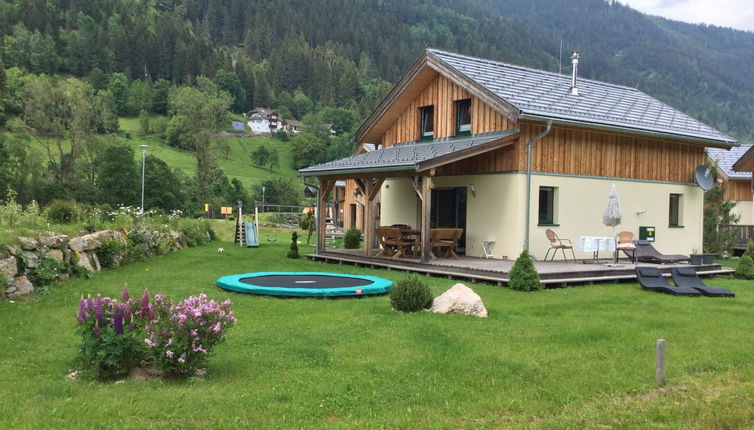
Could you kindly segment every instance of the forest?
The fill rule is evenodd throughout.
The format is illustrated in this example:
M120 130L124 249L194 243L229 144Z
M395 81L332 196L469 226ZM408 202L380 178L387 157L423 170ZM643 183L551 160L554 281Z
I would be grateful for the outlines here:
M45 203L62 198L97 204L136 203L133 191L138 185L107 179L131 173L138 165L133 149L123 144L119 118L139 118L144 133L156 136L168 145L191 153L197 166L192 177L162 162L150 163L155 180L165 180L174 196L158 196L150 204L168 211L170 204L196 210L200 202L257 198L253 189L226 175L217 165L213 143L216 132L255 107L273 107L285 117L298 119L311 126L306 134L283 141L293 155L288 170L349 154L351 134L426 46L569 74L568 53L573 49L582 50L581 74L586 77L635 87L741 140L754 137L754 55L754 33L704 25L692 25L645 15L615 1L591 0L274 0L0 0L0 189L0 199ZM315 129L319 123L334 123L339 135L332 139Z

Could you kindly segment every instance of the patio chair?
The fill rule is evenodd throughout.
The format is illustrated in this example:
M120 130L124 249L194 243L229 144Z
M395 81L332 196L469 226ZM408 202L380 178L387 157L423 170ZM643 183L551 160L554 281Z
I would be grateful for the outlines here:
M575 262L575 255L572 242L568 239L560 239L554 231L550 229L546 229L546 235L550 243L550 247L547 251L543 261L547 261L547 257L550 251L554 250L551 260L554 260L555 255L558 249L562 251L564 258L567 263L567 259L565 249L570 249L573 257L573 261Z
M403 228L393 228L398 236L396 248L397 252L391 257L395 259L402 257L414 257L420 246L420 235L415 231Z
M698 291L705 296L716 297L735 297L735 294L726 288L720 288L710 287L704 284L697 274L695 269L691 267L681 267L679 268L671 268L671 272L674 283L678 286L682 286L692 288Z
M654 248L650 242L645 240L640 240L635 242L636 245L635 256L636 261L641 262L653 263L657 264L676 263L689 260L688 256L678 254L672 255L662 254Z
M453 228L438 228L430 230L430 244L432 252L430 253L430 257L435 260L437 256L448 257L458 259L458 256L455 252L457 242L461 237L463 233L463 229Z
M627 231L622 231L617 235L616 246L616 260L618 251L623 251L629 258L631 262L636 263L636 245L633 240L634 236L633 232Z
M690 296L698 296L702 294L693 288L676 286L676 287L671 286L663 276L659 269L655 267L645 266L638 266L634 269L639 283L643 289L651 291L660 292L673 295Z
M385 227L381 226L374 229L382 249L380 251L377 255L379 257L383 256L388 257L392 257L397 251L398 241L401 235L399 228Z

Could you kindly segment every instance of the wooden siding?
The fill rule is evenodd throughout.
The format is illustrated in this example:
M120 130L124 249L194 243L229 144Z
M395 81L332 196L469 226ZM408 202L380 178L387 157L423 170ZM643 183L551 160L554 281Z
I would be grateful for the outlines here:
M386 147L396 143L412 141L417 140L419 136L420 108L425 106L434 105L434 138L451 137L455 135L455 121L454 102L458 100L471 99L471 130L472 134L511 129L515 127L509 120L476 98L471 96L468 92L443 76L439 75L432 79L410 105L403 111L399 117L389 128L381 138L381 144Z
M727 188L724 196L724 200L743 201L752 201L754 197L752 189L752 181L748 178L743 180L731 180L727 181Z

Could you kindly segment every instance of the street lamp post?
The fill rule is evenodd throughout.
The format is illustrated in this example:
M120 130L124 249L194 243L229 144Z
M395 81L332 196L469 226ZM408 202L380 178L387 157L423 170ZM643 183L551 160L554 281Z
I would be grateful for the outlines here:
M141 200L140 213L143 217L144 211L144 199L145 167L145 163L146 149L150 145L142 144L138 146L142 149L142 161L141 184Z
M262 199L262 212L264 212L265 206L265 195L266 187L264 186L262 186L262 190L263 194Z

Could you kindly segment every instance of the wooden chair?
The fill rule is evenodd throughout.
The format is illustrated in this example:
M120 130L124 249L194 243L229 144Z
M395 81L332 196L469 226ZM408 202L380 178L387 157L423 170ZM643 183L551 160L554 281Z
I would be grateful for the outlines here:
M450 257L458 260L458 256L455 252L455 248L458 241L462 235L464 230L455 228L438 228L430 230L430 243L431 249L430 256L432 259L436 259L438 255L444 257Z
M375 231L382 249L380 251L377 255L379 257L383 256L388 257L393 257L397 251L398 243L401 236L399 228L381 227L376 227Z
M397 253L391 258L410 257L415 257L420 247L420 234L412 230L399 228L395 228L395 230L398 234L397 249Z
M546 229L546 235L551 245L546 254L543 261L547 261L547 257L550 251L554 250L551 260L554 260L555 255L558 249L560 249L564 255L564 259L567 263L567 259L565 249L570 249L573 257L573 261L575 262L575 254L573 249L573 245L569 239L560 239L554 231L550 229Z
M623 251L630 259L634 264L636 261L636 245L634 242L634 234L629 231L622 231L617 235L616 244L616 252Z

